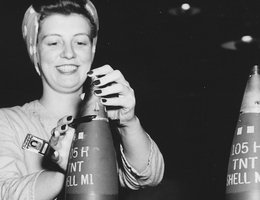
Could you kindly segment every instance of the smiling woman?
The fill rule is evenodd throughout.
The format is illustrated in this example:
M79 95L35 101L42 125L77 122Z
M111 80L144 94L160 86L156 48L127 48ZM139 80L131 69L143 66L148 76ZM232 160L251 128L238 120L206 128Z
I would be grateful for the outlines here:
M43 89L41 98L20 106L0 109L0 199L35 200L64 199L62 193L71 145L76 131L71 125L79 112L79 106L82 102L80 97L83 92L83 88L90 82L94 90L95 97L100 100L100 104L106 108L106 115L111 120L116 120L115 129L120 139L119 149L117 153L119 158L117 174L121 186L133 189L137 189L147 186L155 186L161 182L164 172L164 162L163 157L157 145L144 129L135 113L135 107L136 101L134 91L119 70L114 70L109 64L91 70L96 48L97 34L99 25L97 13L93 4L87 0L50 0L46 1L38 0L25 12L23 23L23 35L30 58L42 81ZM45 151L50 153L48 159L42 156ZM86 176L89 180L93 176ZM45 187L50 183L52 187ZM45 144L49 144L48 149Z
M66 93L73 92L77 92L79 96L82 92L82 86L86 79L87 73L90 69L94 57L95 49L95 45L91 41L90 35L91 30L87 20L83 15L73 14L67 16L56 14L44 19L41 24L41 29L39 33L37 47L37 53L39 65L37 70L41 75L44 90L49 94L48 90L54 90Z

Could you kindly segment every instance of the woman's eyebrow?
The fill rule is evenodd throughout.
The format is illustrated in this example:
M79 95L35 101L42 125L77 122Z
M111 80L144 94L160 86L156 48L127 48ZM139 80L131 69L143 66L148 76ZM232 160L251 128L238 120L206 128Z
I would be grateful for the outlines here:
M61 35L60 34L52 33L54 34L50 33L52 34L47 34L43 35L42 40L43 40L48 37L55 36L61 37Z
M86 33L78 33L73 36L77 36L86 35L84 36L90 37L90 35Z
M46 39L45 38L53 36L62 37L60 34L53 33L49 34L43 35L42 40ZM81 35L85 36L90 37L90 35L86 33L78 33L74 35L74 37L77 36L83 36Z

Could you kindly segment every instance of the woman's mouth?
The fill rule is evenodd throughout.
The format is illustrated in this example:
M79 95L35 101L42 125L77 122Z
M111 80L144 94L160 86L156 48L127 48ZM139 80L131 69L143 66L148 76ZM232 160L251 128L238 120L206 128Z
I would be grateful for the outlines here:
M60 65L56 67L59 72L62 73L69 74L73 73L77 70L78 66L76 65L69 65L65 64L67 65Z

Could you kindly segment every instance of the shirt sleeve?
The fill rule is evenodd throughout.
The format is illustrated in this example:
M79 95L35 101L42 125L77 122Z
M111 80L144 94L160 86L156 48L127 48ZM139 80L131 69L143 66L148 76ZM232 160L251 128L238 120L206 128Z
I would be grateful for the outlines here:
M119 168L119 178L121 186L136 190L143 187L148 186L153 186L158 185L161 181L163 177L165 165L164 167L164 160L162 155L158 147L154 141L153 141L149 135L148 134L151 143L149 159L147 165L147 166L142 172L138 172L135 168L130 165L125 156L123 152L123 148L121 144L120 147L121 156L122 164L122 168Z
M34 200L34 193L35 183L37 178L41 172L41 171L30 174L27 174L25 163L23 161L23 155L21 147L19 143L19 138L15 133L15 129L8 120L5 115L1 110L0 115L0 200Z

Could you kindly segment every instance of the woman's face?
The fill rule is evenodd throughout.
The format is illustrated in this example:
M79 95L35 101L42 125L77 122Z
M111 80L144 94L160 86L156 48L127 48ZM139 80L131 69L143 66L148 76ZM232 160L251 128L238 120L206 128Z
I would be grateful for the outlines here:
M44 90L47 89L55 90L56 92L69 93L80 90L87 76L87 72L90 70L95 51L95 44L92 44L89 36L91 31L88 20L80 14L72 14L67 16L58 14L54 14L45 18L41 24L38 39L37 50L39 65L40 63L39 69L43 83Z

